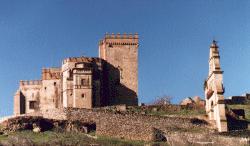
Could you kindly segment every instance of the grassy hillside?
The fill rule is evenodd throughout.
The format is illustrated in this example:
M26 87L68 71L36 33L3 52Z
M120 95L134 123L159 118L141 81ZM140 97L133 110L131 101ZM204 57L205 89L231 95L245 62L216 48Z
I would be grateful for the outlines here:
M156 106L143 106L139 107L139 106L134 107L130 107L128 108L128 112L133 113L142 113L148 115L166 116L169 115L184 116L188 116L186 117L192 116L205 115L205 108L191 108L186 106L172 105L158 105L160 106L154 105Z
M9 136L0 135L0 146L1 144L14 145L21 145L19 144L30 145L40 146L49 145L65 145L70 146L81 145L88 146L92 145L97 146L144 146L146 143L142 141L130 141L112 138L104 137L92 138L82 133L62 132L48 131L40 133L35 133L31 131L23 131L19 132L15 132L8 135ZM155 143L153 144L158 144L160 146L167 146L167 144L165 143Z

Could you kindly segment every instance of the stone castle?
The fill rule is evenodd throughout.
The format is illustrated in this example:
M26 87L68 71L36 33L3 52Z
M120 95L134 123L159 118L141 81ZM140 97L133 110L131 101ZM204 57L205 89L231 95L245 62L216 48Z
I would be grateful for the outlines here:
M90 109L96 107L121 104L132 105L138 105L138 100L137 96L138 90L138 34L115 34L106 34L104 38L99 43L99 57L77 57L67 58L62 61L62 66L57 68L42 68L42 76L41 80L33 80L25 81L21 80L19 87L14 97L14 114L17 115L35 112L42 110L49 110L67 107L82 108L86 108Z
M20 81L20 85L14 97L14 116L36 114L40 114L44 117L50 118L65 119L62 115L68 114L67 110L87 110L98 107L111 106L116 105L138 105L138 38L138 34L106 34L104 38L99 43L99 57L75 57L67 58L62 61L62 66L57 68L42 68L42 80ZM215 40L210 46L209 61L208 60L209 68L208 76L204 83L205 101L198 97L188 98L181 103L181 105L194 105L195 108L200 107L205 108L207 116L205 120L212 124L214 128L221 132L226 132L236 128L246 129L250 124L240 117L245 117L243 109L229 109L227 104L234 104L245 103L250 99L250 95L242 96L235 96L230 99L224 99L223 72L220 66L220 61L219 48ZM127 107L122 106L121 109L126 111ZM114 121L119 120L115 116Z

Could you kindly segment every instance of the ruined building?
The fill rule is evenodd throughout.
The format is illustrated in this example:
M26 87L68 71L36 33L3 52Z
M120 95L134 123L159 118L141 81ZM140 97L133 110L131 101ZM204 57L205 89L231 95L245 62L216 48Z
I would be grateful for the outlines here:
M206 111L208 115L209 120L214 121L217 128L219 132L222 132L227 131L227 122L225 110L224 94L223 79L223 72L221 69L220 65L220 61L219 48L216 42L217 41L213 41L210 47L209 64L209 73L204 85L205 93L206 107Z
M14 97L14 114L16 115L35 112L35 111L66 107L85 108L91 108L103 106L120 104L133 105L138 105L138 100L137 96L138 90L138 34L106 34L104 38L99 43L99 58L87 57L73 57L67 58L62 61L62 66L57 68L42 68L42 80L20 81L20 85Z

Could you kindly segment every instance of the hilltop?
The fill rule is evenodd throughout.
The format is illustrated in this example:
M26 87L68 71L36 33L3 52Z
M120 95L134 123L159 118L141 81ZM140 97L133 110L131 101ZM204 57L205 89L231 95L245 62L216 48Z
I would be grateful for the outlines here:
M52 112L50 111L46 111L30 115L18 116L10 119L2 123L2 135L0 139L2 144L18 143L19 144L25 143L25 145L29 144L38 145L101 145L142 145L147 144L151 145L155 144L162 145L198 145L202 143L204 144L221 145L243 145L247 142L245 138L249 137L249 130L229 132L225 133L218 133L211 123L206 120L204 109L197 109L185 106L173 105L147 106L142 106L138 107L128 106L128 107L121 105L122 106L117 106L94 109L84 109L66 108ZM39 132L31 132L38 128Z

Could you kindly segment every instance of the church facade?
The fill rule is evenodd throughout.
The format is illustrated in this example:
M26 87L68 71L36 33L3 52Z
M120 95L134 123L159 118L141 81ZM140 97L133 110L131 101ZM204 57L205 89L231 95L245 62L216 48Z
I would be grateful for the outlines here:
M97 107L115 105L119 104L134 105L138 105L138 45L139 47L138 38L138 34L110 34L106 34L104 38L99 43L99 57L71 57L63 60L61 67L55 68L42 68L42 78L39 80L29 80L27 81L21 80L19 87L14 97L14 114L17 115L35 112L35 111L66 107L83 108L87 108L89 109Z

